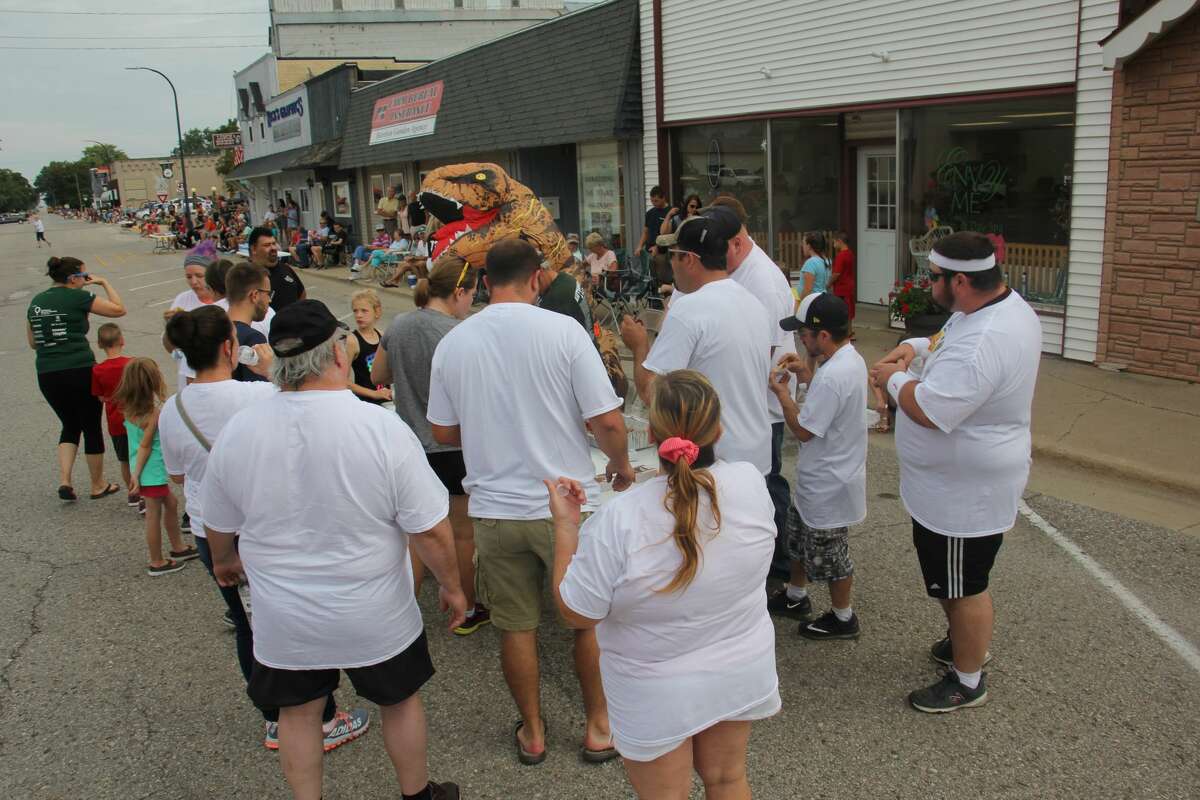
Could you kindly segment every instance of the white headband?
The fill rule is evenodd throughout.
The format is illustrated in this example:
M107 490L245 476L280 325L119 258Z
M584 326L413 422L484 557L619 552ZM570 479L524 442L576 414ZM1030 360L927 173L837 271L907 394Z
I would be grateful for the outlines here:
M996 262L994 253L985 258L969 260L963 260L953 259L943 255L934 250L930 252L929 261L945 269L957 272L975 272L987 270L995 266Z

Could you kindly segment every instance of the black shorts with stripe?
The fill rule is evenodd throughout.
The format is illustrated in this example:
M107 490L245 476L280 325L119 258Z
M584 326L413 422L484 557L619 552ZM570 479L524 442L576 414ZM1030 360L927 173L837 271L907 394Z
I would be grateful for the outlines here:
M914 519L912 523L914 546L917 552L927 593L931 597L939 599L954 599L980 594L988 588L990 572L1003 540L1003 533L977 537L958 537L939 534L928 529Z

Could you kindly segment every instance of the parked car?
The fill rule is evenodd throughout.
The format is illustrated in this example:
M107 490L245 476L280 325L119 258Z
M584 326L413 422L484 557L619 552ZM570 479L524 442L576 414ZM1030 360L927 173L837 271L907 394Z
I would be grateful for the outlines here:
M7 212L5 213L0 213L0 224L9 223L25 223L27 215L23 212Z

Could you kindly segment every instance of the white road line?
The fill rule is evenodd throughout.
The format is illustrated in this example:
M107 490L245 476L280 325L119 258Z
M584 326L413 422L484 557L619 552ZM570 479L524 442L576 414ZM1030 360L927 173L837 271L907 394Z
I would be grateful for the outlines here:
M353 316L353 311L350 312L338 318L339 321L343 321L347 319L348 318Z
M178 266L171 267L163 268L150 271L126 276L122 276L122 278L127 279L137 278L169 271L179 271L182 269Z
M150 288L155 286L164 285L170 283L176 283L178 279L171 279L144 285L138 287L134 287L129 291L138 291L146 288Z
M172 302L175 298L170 298L165 300L149 304L145 307L154 307L164 305Z
M1044 533L1056 544L1064 550L1082 567L1103 586L1111 592L1132 614L1176 652L1190 666L1200 674L1200 651L1181 634L1158 616L1111 573L1085 553L1066 536L1032 509L1022 500L1019 506L1020 513L1033 525Z

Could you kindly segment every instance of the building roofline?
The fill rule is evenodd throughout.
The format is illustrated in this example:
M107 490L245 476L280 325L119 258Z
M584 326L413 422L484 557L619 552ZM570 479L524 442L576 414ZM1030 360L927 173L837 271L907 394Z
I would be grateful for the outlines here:
M1114 31L1100 42L1104 69L1111 70L1136 57L1140 52L1200 6L1200 0L1159 0L1136 17Z

